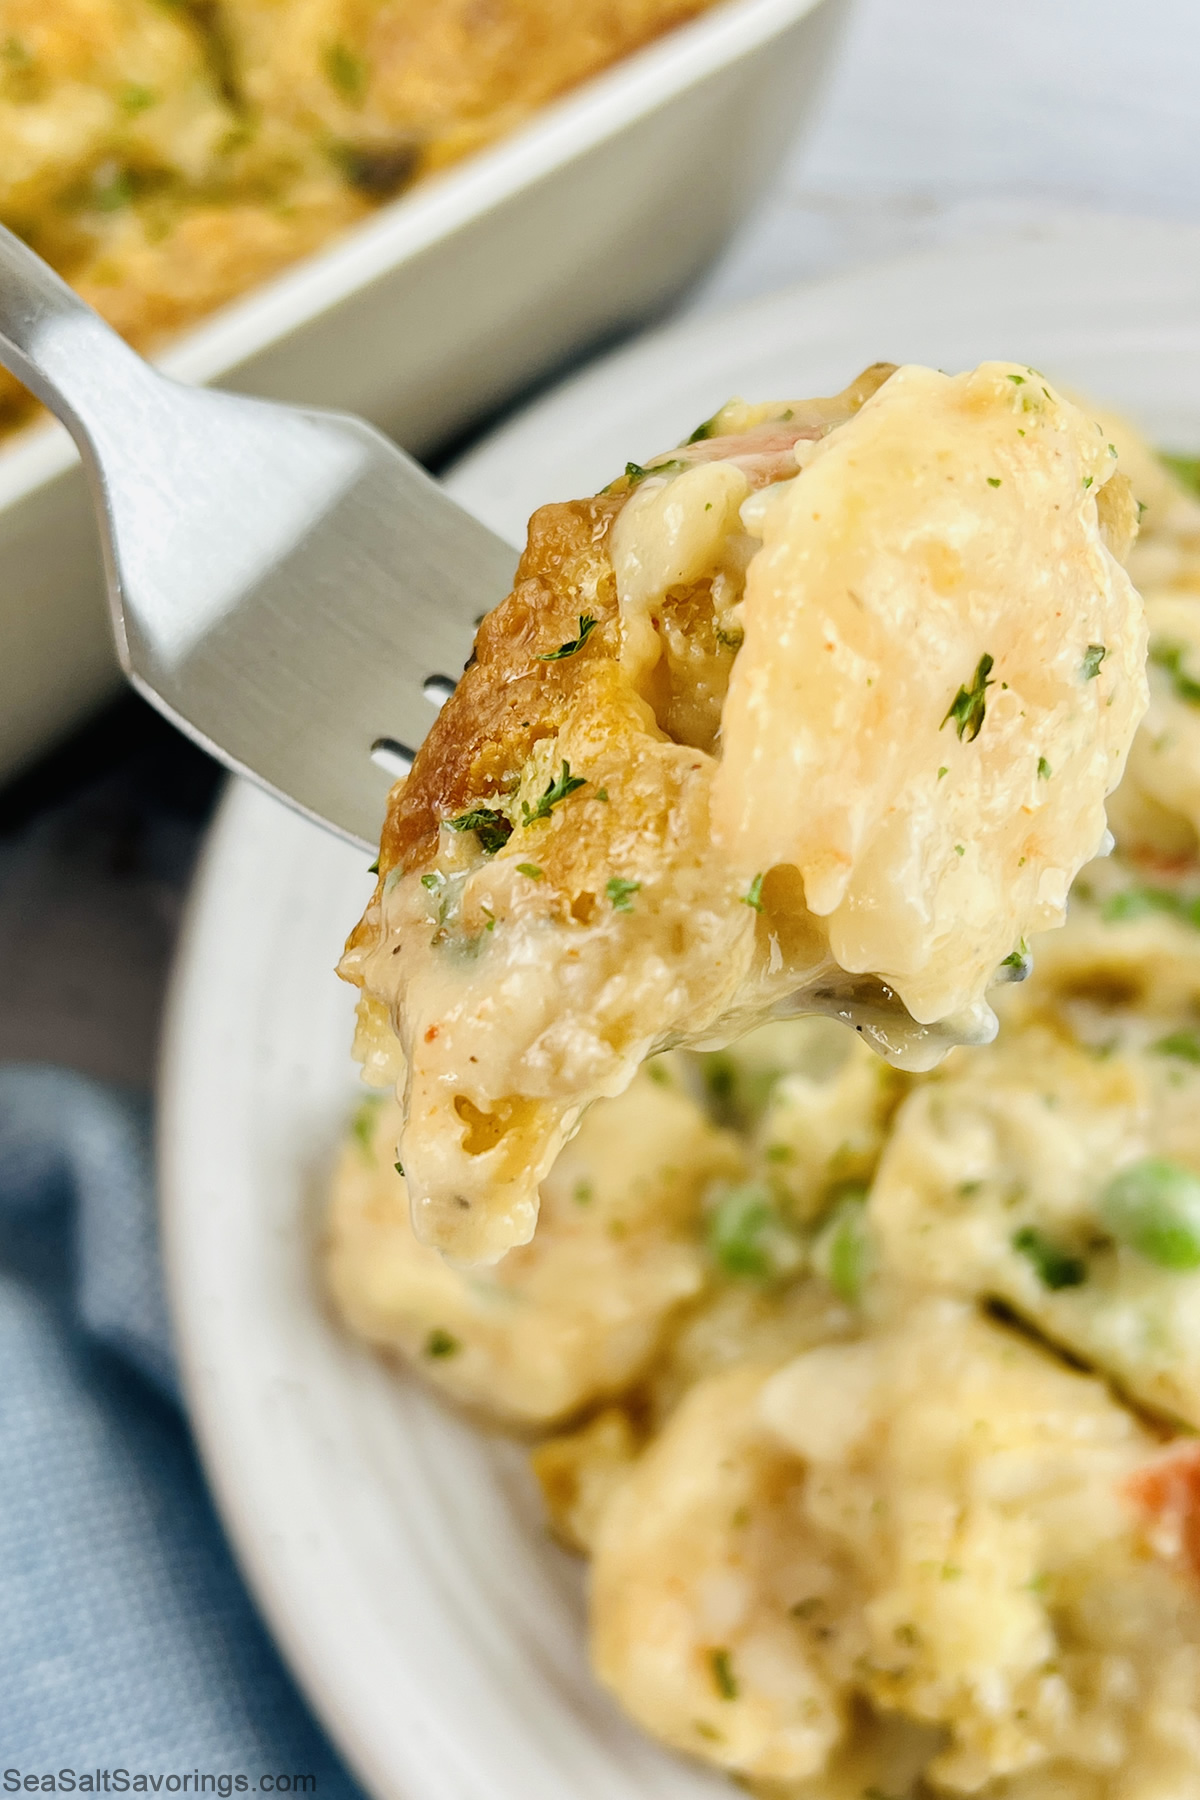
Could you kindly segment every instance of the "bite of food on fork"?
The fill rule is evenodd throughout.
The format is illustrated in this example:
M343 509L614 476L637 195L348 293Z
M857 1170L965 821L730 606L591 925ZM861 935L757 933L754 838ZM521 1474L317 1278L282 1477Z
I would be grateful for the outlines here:
M955 376L916 366L875 365L830 400L725 407L675 450L632 464L600 494L537 512L512 593L480 626L470 664L388 803L375 891L340 968L360 989L360 1053L378 1079L399 1079L405 1116L399 1149L419 1237L463 1261L492 1261L534 1233L539 1185L591 1101L623 1092L646 1057L677 1045L718 1046L764 1020L822 1011L843 1018L902 1067L927 1068L952 1044L988 1042L996 1028L987 988L1026 973L1029 937L1061 922L1073 875L1105 845L1104 799L1117 783L1147 698L1142 604L1121 563L1136 535L1137 507L1104 428L1026 365L994 362Z

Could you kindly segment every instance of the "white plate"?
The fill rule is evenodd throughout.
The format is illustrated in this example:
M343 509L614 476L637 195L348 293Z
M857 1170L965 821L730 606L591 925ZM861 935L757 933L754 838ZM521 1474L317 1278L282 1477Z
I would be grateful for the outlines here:
M848 0L731 0L657 40L539 112L524 128L385 206L356 228L179 337L160 364L180 379L358 412L418 453L496 406L582 345L648 318L708 263L814 106ZM95 528L75 450L62 427L48 425L0 445L0 776L16 767L118 683Z
M161 1155L168 1271L184 1375L207 1468L246 1574L310 1699L368 1788L407 1800L695 1800L735 1790L657 1749L623 1722L587 1674L580 1569L548 1542L520 1449L474 1430L341 1337L323 1310L313 1256L329 1160L355 1086L349 1054L353 996L331 974L341 941L372 886L360 856L250 788L234 786L217 821L197 883L174 982L163 1069ZM651 338L575 380L477 450L454 475L454 491L503 532L516 533L535 503L594 490L626 462L674 443L733 392L758 398L834 391L872 359L918 359L954 369L994 355L1020 359L1126 410L1167 445L1200 446L1200 230L1094 219L1034 235L924 256L770 299Z

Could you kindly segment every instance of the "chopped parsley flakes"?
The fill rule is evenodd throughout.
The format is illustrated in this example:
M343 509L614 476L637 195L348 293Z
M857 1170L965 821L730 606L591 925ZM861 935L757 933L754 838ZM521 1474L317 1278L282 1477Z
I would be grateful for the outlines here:
M1052 774L1052 767L1044 756L1040 756L1038 760L1037 769L1037 778L1043 780L1049 780Z
M367 66L364 60L342 42L335 42L327 48L324 58L324 71L330 83L343 98L352 103L360 101L366 88Z
M1108 653L1106 646L1099 644L1088 644L1081 666L1082 679L1089 680L1093 679L1098 675L1100 668Z
M119 170L106 180L99 183L93 190L92 199L97 208L103 212L112 212L120 210L132 203L135 197L135 185L133 176L126 170Z
M513 828L511 821L502 813L488 807L477 807L453 820L447 821L449 828L457 832L474 831L484 854L494 855L502 848L511 835Z
M550 817L553 807L578 789L586 785L586 778L571 776L569 764L564 758L560 774L552 779L534 807L530 807L528 802L522 802L522 825L527 827ZM510 824L505 838L511 830Z
M428 1335L424 1347L425 1356L435 1359L443 1359L454 1355L461 1350L461 1342L443 1328L434 1328Z
M738 1697L739 1689L738 1683L733 1672L731 1654L727 1648L716 1648L710 1653L710 1663L715 1687L723 1700L732 1701Z
M650 466L643 466L631 461L626 464L625 474L631 486L636 486L648 477L653 476L675 474L690 466L684 459L673 459Z
M984 653L979 662L970 687L960 687L938 729L953 721L959 740L973 741L978 736L986 715L986 689L993 684L989 679L995 661L990 654Z
M413 140L401 140L393 145L373 149L358 145L334 142L329 145L330 157L341 169L348 181L361 192L377 199L391 198L410 181L415 173L420 153L418 144ZM476 626L482 622L482 615L476 621Z
M560 660L573 655L581 649L598 623L597 619L589 615L580 615L578 621L579 629L578 636L574 639L564 643L555 650L541 655L538 660L549 662Z
M625 880L619 877L611 877L606 883L605 892L615 911L626 912L632 911L632 897L641 890L641 882Z
M366 1162L373 1163L373 1141L375 1126L383 1096L380 1091L364 1097L357 1106L351 1121L350 1131Z
M689 445L709 439L716 435L716 425L720 414L718 413L698 425L685 441Z
M1156 1053L1200 1065L1200 1033L1193 1029L1181 1029L1156 1041L1151 1047Z
M1030 1261L1043 1285L1053 1291L1082 1285L1087 1279L1086 1265L1082 1258L1064 1249L1035 1227L1028 1226L1016 1231L1011 1240L1012 1248Z
M1032 960L1026 941L1021 939L1016 949L1003 959L1000 968L1014 971L1008 979L1012 981L1023 981L1028 978L1032 968Z
M1170 676L1176 695L1188 704L1200 706L1200 683L1187 674L1183 666L1185 651L1184 646L1159 640L1151 642L1148 658L1151 664L1162 669Z
M1001 478L987 477L986 479L989 486L993 488L997 488L1002 485Z
M137 83L128 83L121 89L119 100L120 109L128 116L135 116L155 105L156 95L153 89Z
M760 871L753 879L747 892L742 897L742 903L747 905L760 914L763 910L762 890L763 886L764 876Z
M541 879L543 872L541 868L529 862L517 863L517 871L522 874L535 881Z

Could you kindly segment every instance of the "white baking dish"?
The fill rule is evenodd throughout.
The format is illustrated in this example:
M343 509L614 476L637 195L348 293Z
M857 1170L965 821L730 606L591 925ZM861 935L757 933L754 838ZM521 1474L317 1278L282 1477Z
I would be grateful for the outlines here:
M710 260L812 107L849 0L733 0L642 50L540 113L525 129L381 210L354 231L186 334L160 361L181 379L357 411L420 453L487 412L576 349L653 314ZM113 690L119 679L108 632L98 549L77 458L63 429L48 424L0 450L0 778L12 772Z

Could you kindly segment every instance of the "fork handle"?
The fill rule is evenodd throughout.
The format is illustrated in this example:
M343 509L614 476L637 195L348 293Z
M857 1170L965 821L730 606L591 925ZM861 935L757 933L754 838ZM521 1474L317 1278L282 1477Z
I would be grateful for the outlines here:
M88 448L107 422L111 428L118 423L122 396L128 394L131 382L141 386L154 372L22 239L0 225L0 362L62 421L83 450Z

